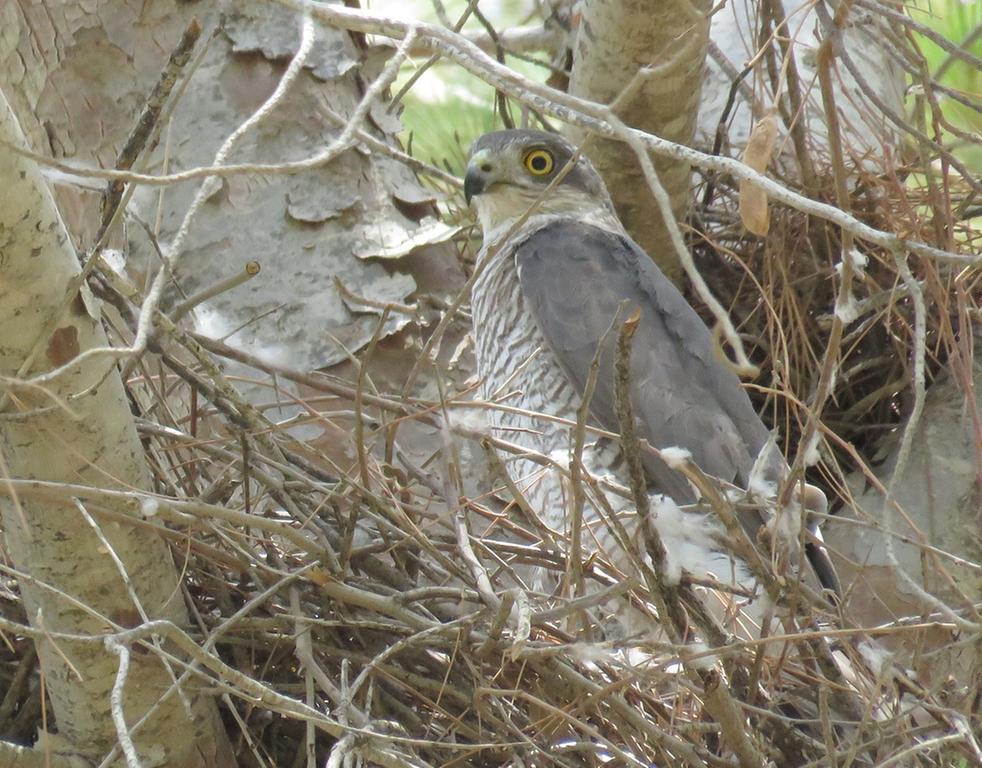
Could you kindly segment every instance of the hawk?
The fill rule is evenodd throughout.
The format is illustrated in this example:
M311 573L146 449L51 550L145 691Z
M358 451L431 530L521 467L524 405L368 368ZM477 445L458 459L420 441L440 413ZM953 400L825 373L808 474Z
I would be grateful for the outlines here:
M587 158L560 136L533 130L507 130L485 134L473 144L465 176L464 195L478 215L484 238L471 295L476 356L485 397L506 407L491 409L491 426L501 437L559 461L568 460L572 437L568 424L535 415L544 414L575 422L592 364L601 346L596 384L588 405L591 425L619 432L614 405L614 333L608 333L616 319L641 311L631 355L631 397L640 437L657 448L682 447L703 471L746 489L770 436L735 374L720 360L712 335L684 297L622 228L602 179ZM652 453L642 457L657 512L654 522L664 540L672 569L751 586L750 572L719 544L722 525L706 512L684 512L677 507L698 500L687 480ZM520 455L508 462L509 473L540 517L555 531L566 532L569 504L562 474ZM611 441L596 440L583 455L588 471L626 484L618 447ZM584 512L585 544L604 549L617 566L617 546L589 502ZM823 586L835 589L834 573L823 549L812 545L807 553ZM740 520L753 540L765 520L759 512L747 511ZM783 457L777 456L764 471L774 478L788 472ZM623 514L628 500L621 500L617 513ZM656 503L666 496L676 504Z

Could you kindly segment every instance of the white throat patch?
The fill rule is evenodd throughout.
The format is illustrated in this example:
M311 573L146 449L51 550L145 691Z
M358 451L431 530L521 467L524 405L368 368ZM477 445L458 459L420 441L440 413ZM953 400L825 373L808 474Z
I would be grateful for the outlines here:
M472 203L482 227L485 246L497 240L534 206L534 211L520 227L521 232L527 232L530 227L537 228L552 220L571 218L583 223L591 224L616 233L623 233L623 228L615 214L604 205L582 191L560 186L554 190L536 206L535 202L537 195L526 193L513 187L503 186L493 191L486 192L473 198Z

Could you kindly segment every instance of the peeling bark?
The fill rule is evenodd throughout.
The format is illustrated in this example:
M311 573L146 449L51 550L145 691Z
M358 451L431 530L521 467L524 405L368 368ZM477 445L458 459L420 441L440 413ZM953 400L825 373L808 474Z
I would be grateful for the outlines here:
M454 249L441 245L457 230L434 219L434 193L423 187L408 168L390 156L361 146L344 152L330 164L293 175L256 173L224 179L192 226L176 274L175 302L239 272L249 258L261 262L263 272L256 280L212 298L189 315L197 330L279 362L302 367L328 366L344 360L370 340L382 310L367 304L350 307L335 282L376 304L409 303L419 286L404 257L428 258L462 284ZM219 145L273 92L299 41L299 14L264 0L194 3L165 0L151 4L121 0L94 0L82 9L73 1L0 7L0 81L11 83L9 98L34 150L85 165L112 168L147 96L192 15L198 15L204 29L199 51L225 11L224 24L207 43L207 53L185 88L169 125L145 167L154 174L210 164ZM319 26L310 59L278 108L241 141L230 162L278 163L313 156L331 143L392 51L366 47L345 31ZM157 232L159 244L165 248L178 228L200 182L137 190L128 209ZM97 195L59 187L55 195L74 241L83 248L91 246L98 226ZM131 273L138 279L159 262L143 228L132 224L113 244L125 253ZM377 101L362 126L373 138L394 148L399 120ZM409 324L408 315L392 314L382 335L395 334Z
M7 552L17 569L30 576L19 583L30 622L49 631L92 634L104 633L108 622L125 626L141 622L141 615L187 625L177 572L165 541L143 530L104 520L96 509L88 510L124 567L140 605L136 606L103 542L75 505L24 499L20 503L0 502ZM0 149L0 175L6 192L0 199L0 376L29 378L75 360L83 352L108 345L97 306L85 287L72 299L79 264L65 227L36 164L5 149ZM88 357L52 381L35 386L16 386L6 391L0 424L4 470L12 477L150 490L150 479L115 362L107 357ZM159 702L158 710L133 737L145 765L232 765L229 747L212 702L193 686L183 688L191 708L188 712L177 693L161 699L170 686L170 676L154 654L134 649L123 708L129 726ZM58 725L54 751L100 760L118 741L109 712L109 694L117 674L118 658L98 644L45 643L38 648L47 689ZM5 98L0 93L0 140L23 147L23 136Z

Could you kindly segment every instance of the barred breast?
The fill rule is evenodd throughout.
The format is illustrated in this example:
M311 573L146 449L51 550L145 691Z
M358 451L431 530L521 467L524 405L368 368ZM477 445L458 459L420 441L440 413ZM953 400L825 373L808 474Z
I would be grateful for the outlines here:
M580 399L551 353L544 338L524 306L512 249L506 246L482 272L472 288L472 308L477 362L485 398L522 411L490 410L489 420L495 435L562 462L568 461L570 431L562 425L534 416L544 414L575 420ZM561 474L528 459L505 457L510 475L546 524L561 534L565 529L566 496Z
M514 257L514 245L505 245L479 275L472 289L472 310L476 355L484 399L510 408L489 410L489 423L496 436L544 455L563 465L568 462L573 433L567 426L536 416L542 413L575 422L581 398L564 373L524 302ZM703 577L710 573L746 586L753 582L745 567L711 545L714 537L722 531L712 514L684 513L670 501L654 497L654 522L668 551L671 571L676 578L682 569ZM503 456L510 476L543 522L562 537L568 535L569 492L562 472L518 456ZM631 570L625 554L588 499L583 510L583 546L588 550L599 550L625 575ZM582 457L585 470L596 476L608 476L626 486L626 478L618 477L621 461L617 447L604 440L587 446ZM622 497L607 493L607 504L621 519L629 535L638 536L633 504ZM534 579L539 587L549 590L555 585L542 573Z

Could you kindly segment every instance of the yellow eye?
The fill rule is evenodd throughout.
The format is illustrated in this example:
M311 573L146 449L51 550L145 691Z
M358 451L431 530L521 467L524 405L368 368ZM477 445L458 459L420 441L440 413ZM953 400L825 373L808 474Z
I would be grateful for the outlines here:
M542 176L547 175L554 169L554 159L552 155L549 151L542 149L535 149L527 153L523 160L524 165L529 172L536 176Z

